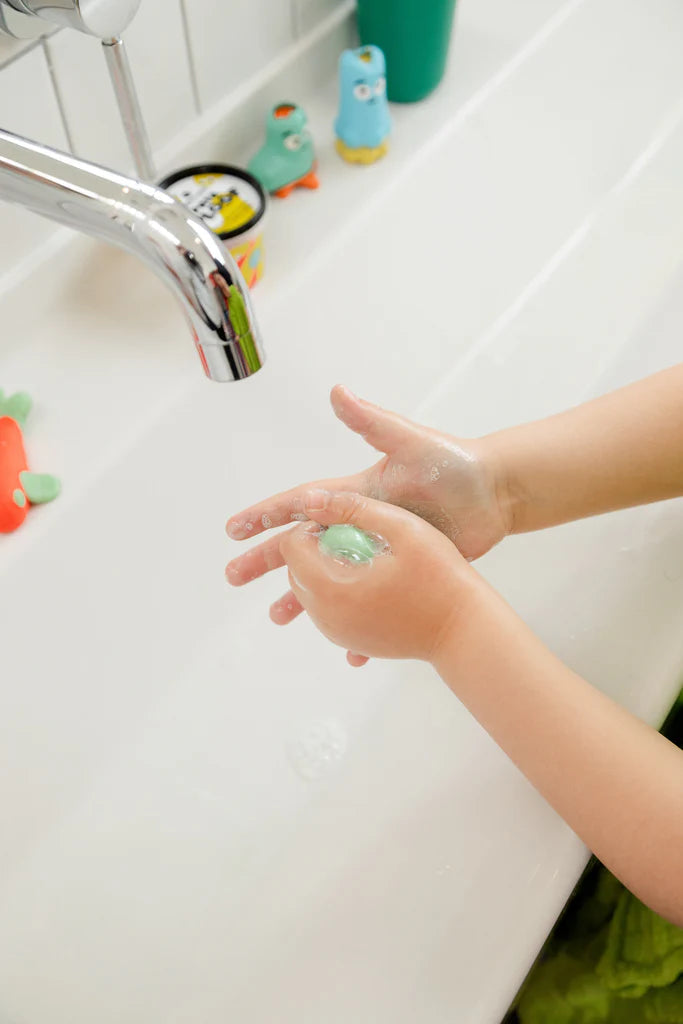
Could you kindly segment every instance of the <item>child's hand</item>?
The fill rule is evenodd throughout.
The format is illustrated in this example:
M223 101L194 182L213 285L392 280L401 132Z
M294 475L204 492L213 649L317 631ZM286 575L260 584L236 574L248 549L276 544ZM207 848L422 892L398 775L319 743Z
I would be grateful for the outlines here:
M371 656L387 658L410 658L430 661L437 656L443 635L450 632L452 623L462 618L462 606L478 577L448 540L425 521L404 510L354 493L316 491L303 497L303 510L315 524L350 523L384 538L390 546L390 553L377 555L369 565L342 564L318 548L318 533L310 523L298 526L279 537L281 558L287 567L293 595L322 633L332 642L348 649L350 664L361 665Z
M510 524L499 496L504 490L504 481L489 448L479 441L468 441L462 446L452 437L418 425L357 398L344 387L333 388L331 399L335 413L352 430L385 455L377 464L354 476L308 484L265 500L252 508L231 517L227 525L228 534L235 540L243 540L256 535L271 527L280 526L303 517L302 502L304 493L312 487L355 492L408 509L434 526L454 542L462 554L470 560L481 556L509 532Z

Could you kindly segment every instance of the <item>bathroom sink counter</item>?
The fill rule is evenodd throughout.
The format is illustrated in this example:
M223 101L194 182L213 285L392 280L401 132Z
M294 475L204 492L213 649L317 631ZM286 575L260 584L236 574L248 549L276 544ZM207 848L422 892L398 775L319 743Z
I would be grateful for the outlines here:
M233 550L222 533L228 513L303 479L356 469L373 456L331 416L326 393L337 380L385 405L466 437L551 412L680 360L683 314L683 72L679 56L683 11L673 0L575 2L462 0L449 79L427 104L397 109L391 155L375 168L346 168L332 150L333 83L305 102L318 143L322 189L272 204L266 237L268 268L255 296L269 359L263 372L237 385L204 382L179 312L156 278L123 254L77 239L39 275L4 296L0 387L31 390L37 405L26 431L31 466L61 474L65 492L54 505L33 510L20 533L0 539L2 649L0 699L0 1018L29 1024L190 1024L213 1020L292 1024L498 1024L587 861L585 848L425 665L375 662L358 673L303 620L277 631L266 614L285 581L270 578L239 592L225 588L221 570ZM508 540L478 566L558 656L648 722L659 726L680 685L683 662L683 518L679 500Z

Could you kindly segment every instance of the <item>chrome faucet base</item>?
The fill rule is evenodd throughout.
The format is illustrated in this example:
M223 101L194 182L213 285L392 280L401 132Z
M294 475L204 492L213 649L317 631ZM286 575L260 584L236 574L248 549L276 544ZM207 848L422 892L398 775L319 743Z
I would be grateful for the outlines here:
M23 15L28 22L39 18L38 25L43 21L53 26L73 28L101 39L108 39L119 36L130 22L139 8L141 0L0 0L0 27L14 35L12 29L5 29L2 23L3 9L8 22L14 25L17 32L22 32L22 22L10 16L10 11ZM27 31L34 32L27 25Z

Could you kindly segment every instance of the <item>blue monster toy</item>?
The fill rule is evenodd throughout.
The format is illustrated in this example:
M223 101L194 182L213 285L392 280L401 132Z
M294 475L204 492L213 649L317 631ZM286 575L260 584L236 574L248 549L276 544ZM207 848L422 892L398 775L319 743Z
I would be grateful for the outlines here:
M381 50L375 46L365 46L358 49L343 51L340 60L340 106L335 125L337 151L346 160L353 163L370 164L384 156L388 148L387 141L391 127L386 94L385 59Z

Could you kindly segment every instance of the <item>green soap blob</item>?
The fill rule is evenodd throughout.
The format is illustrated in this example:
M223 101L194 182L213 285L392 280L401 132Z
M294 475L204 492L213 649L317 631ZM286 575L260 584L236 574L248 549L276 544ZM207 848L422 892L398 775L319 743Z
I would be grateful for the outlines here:
M27 499L24 493L19 487L13 491L13 500L16 506L20 508L25 508Z
M358 563L368 563L373 559L378 550L378 545L373 537L357 527L350 524L336 524L329 527L319 538L319 546L321 550L335 557Z

